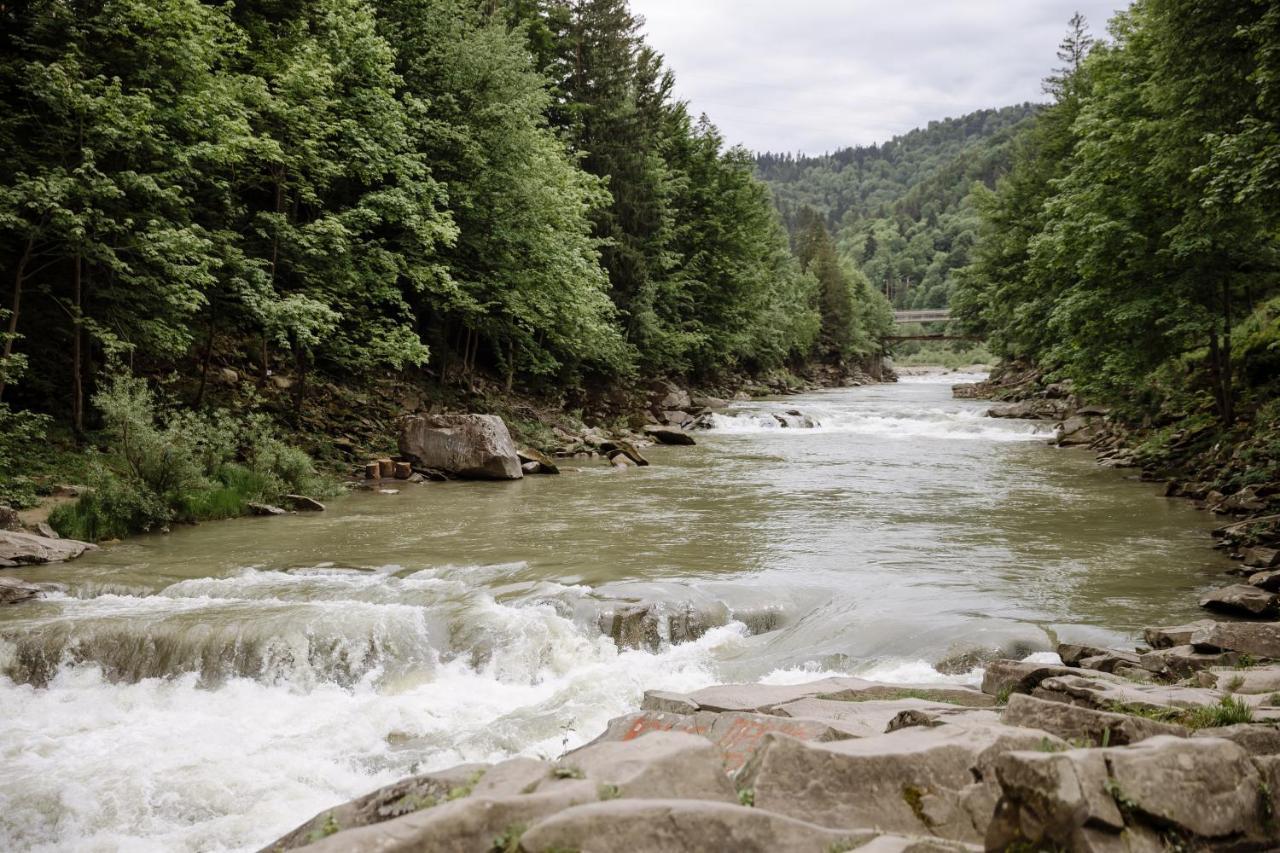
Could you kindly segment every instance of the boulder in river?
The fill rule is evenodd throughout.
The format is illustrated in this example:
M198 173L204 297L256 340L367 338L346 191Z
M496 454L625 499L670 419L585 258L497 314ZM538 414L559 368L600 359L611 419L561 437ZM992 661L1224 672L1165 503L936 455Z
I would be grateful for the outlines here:
M415 415L402 418L399 442L400 453L423 466L440 470L464 478L502 480L522 479L523 475L520 459L507 427L501 418L493 415L453 414L449 415Z
M1201 625L1189 638L1190 644L1203 651L1234 651L1262 658L1280 658L1280 624L1272 622L1209 622Z
M1280 549L1257 547L1247 549L1243 553L1243 562L1246 567L1258 569L1280 569Z
M1095 418L1090 416L1078 414L1063 421L1058 427L1057 437L1056 441L1059 446L1081 446L1091 444L1101 433L1101 423Z
M283 500L292 510L300 512L320 512L326 510L325 504L313 498L307 496L296 494L289 494L284 496Z
M557 475L561 472L553 459L545 453L533 448L524 447L517 450L518 459L522 464L522 469L526 474L533 473L552 475ZM531 472L527 467L532 464L538 466L536 470Z
M650 466L649 461L628 441L614 440L600 444L600 450L612 461L620 454L624 456L639 467Z
M0 606L17 603L38 597L41 593L40 587L17 578L0 575Z
M13 565L38 564L66 561L77 558L87 551L98 550L96 545L69 539L55 539L20 531L0 531L0 563L6 562Z
M694 438L683 430L668 426L652 425L645 425L644 433L664 445L678 445L687 446L696 444Z
M260 503L248 503L247 508L252 515L259 516L281 516L289 514L285 509L270 504Z
M1239 616L1258 618L1269 618L1280 615L1280 597L1259 587L1243 584L1236 584L1213 592L1200 599L1200 606L1207 609Z

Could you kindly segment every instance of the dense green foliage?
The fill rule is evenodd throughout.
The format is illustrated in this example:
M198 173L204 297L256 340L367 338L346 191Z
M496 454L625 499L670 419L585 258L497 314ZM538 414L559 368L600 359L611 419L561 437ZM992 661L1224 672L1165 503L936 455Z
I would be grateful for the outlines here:
M276 413L297 419L318 384L362 382L397 371L446 384L484 371L533 392L616 384L655 374L701 378L799 365L813 357L851 358L870 352L862 305L839 303L826 318L817 278L803 271L750 156L672 97L672 76L642 39L625 0L41 0L0 6L0 298L7 311L0 347L0 396L16 410L48 413L82 442L112 416L89 407L109 363L126 362L136 374L166 381L196 411L213 405L209 387L229 374L242 395L272 397ZM38 432L40 421L4 408L0 421L14 438ZM8 468L20 442L4 440L0 465Z
M1280 7L1262 2L1203 3L1198 0L1140 0L1111 23L1112 42L1092 46L1079 19L1059 53L1064 65L1049 81L1055 101L1020 145L1014 172L980 200L984 230L973 262L954 303L974 329L989 334L995 351L1006 358L1029 360L1073 378L1089 393L1149 410L1161 401L1189 411L1203 400L1224 423L1234 422L1243 403L1252 408L1280 392L1276 292L1280 282L1280 195Z
M779 208L794 234L801 228L805 208L817 211L836 234L840 255L900 309L946 308L953 285L953 272L969 263L980 219L970 196L975 183L990 186L1011 167L1014 140L1027 129L1038 107L1026 104L935 122L878 146L849 148L818 157L771 154L757 156L757 171L771 186Z

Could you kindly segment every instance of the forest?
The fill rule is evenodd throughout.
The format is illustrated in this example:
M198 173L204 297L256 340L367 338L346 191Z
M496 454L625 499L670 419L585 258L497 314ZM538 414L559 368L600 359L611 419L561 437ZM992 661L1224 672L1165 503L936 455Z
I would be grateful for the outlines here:
M874 331L890 322L885 301L851 277L820 240L797 255L749 152L727 145L715 126L672 95L674 80L624 0L306 0L34 0L3 5L0 41L0 321L0 500L30 502L23 466L48 437L61 446L116 448L130 418L153 425L157 443L189 413L215 433L214 383L229 375L240 415L268 412L287 430L322 383L360 385L379 375L412 375L441 384L479 371L512 389L553 395L582 385L621 386L659 376L699 378L861 358L874 350ZM139 467L117 458L109 475L137 481ZM202 477L221 478L222 462L210 462Z
M1013 170L992 190L975 191L981 222L971 264L959 273L951 307L971 329L988 337L993 350L1009 362L1030 363L1072 381L1091 399L1109 402L1134 422L1200 432L1213 444L1211 423L1272 432L1280 422L1280 169L1280 6L1264 2L1201 3L1194 0L1141 0L1110 22L1110 39L1096 39L1078 15L1059 52L1060 65L1045 85L1052 102L1016 141ZM1260 451L1273 468L1280 442Z

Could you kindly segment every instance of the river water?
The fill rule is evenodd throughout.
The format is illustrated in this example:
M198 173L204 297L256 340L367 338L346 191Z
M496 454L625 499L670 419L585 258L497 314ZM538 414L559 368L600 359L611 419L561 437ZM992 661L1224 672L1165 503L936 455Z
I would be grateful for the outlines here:
M43 601L0 610L0 850L240 850L262 845L320 810L416 771L522 753L552 757L597 735L610 718L636 708L644 688L690 689L730 680L798 681L838 672L900 682L973 681L978 674L941 674L932 665L959 653L986 649L1017 657L1051 649L1058 638L1122 644L1144 625L1196 617L1193 594L1219 580L1226 563L1208 548L1210 518L1121 472L1100 469L1086 452L1051 449L1041 426L982 418L983 403L951 400L953 374L739 405L693 448L651 449L652 467L619 471L589 460L562 475L506 484L459 483L407 486L398 494L355 493L319 514L212 524L118 544L71 564L20 572L24 578L59 585ZM621 649L601 629L602 614L650 602L660 617L646 647ZM817 425L782 429L774 414L796 409ZM679 639L688 613L697 639L671 643L669 614Z

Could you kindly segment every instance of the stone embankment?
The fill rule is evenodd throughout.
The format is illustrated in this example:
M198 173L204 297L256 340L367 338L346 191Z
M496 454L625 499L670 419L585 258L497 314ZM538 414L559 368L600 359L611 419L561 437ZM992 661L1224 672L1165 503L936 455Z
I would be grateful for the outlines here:
M1059 663L1001 660L987 665L981 686L895 685L841 677L797 685L723 685L684 694L649 691L639 712L614 720L597 740L554 761L525 758L422 774L323 812L265 849L276 851L461 851L627 853L670 851L842 851L1085 850L1089 851L1268 850L1280 845L1280 830L1273 819L1280 801L1280 663L1280 624L1205 622L1146 629L1144 646L1132 651L1061 645Z

